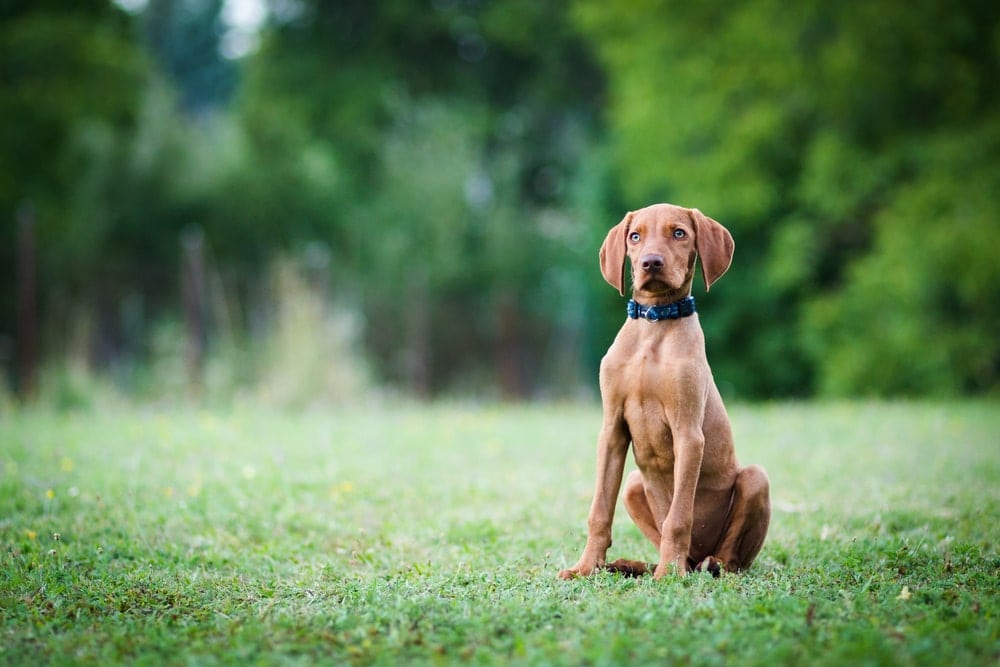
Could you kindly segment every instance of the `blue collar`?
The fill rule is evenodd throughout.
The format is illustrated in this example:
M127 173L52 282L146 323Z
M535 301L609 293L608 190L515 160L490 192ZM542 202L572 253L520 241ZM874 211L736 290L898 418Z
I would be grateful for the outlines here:
M694 296L689 296L666 305L656 306L642 306L630 298L627 305L627 314L630 319L644 318L650 321L655 321L688 317L696 312Z

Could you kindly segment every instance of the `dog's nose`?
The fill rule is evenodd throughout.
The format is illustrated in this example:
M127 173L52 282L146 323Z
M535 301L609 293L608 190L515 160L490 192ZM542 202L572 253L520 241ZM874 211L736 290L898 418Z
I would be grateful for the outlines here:
M641 257L641 267L643 270L648 272L653 271L657 271L663 268L664 264L664 259L662 256L654 254L649 254Z

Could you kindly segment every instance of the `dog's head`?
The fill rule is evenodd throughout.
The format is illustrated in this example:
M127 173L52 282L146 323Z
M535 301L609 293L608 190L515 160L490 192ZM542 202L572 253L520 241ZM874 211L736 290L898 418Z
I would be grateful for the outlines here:
M610 230L600 250L600 264L603 277L624 296L626 285L626 257L631 261L634 293L654 298L674 295L687 296L694 278L695 259L700 256L706 290L729 269L734 251L734 243L731 234L719 223L696 210L667 204L656 204L627 214L622 221Z

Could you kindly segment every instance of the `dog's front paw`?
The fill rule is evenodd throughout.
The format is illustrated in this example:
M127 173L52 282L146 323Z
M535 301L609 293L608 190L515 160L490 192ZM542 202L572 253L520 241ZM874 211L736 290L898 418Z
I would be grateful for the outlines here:
M561 580L569 580L577 578L590 576L603 564L593 563L588 563L580 562L571 568L560 571L558 575Z

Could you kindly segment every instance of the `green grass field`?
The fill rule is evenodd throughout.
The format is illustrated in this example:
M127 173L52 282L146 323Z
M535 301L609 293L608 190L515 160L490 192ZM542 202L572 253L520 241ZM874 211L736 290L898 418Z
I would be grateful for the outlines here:
M483 664L996 665L1000 659L1000 405L991 403L921 404L746 405L730 408L741 462L763 464L771 475L774 512L769 538L754 568L743 575L629 580L605 572L589 580L559 581L556 572L575 561L583 547L600 413L596 406L401 406L388 412L365 408L295 415L249 410L220 414L148 409L61 415L36 410L0 415L0 622L0 664ZM656 554L619 509L610 556L655 560Z

